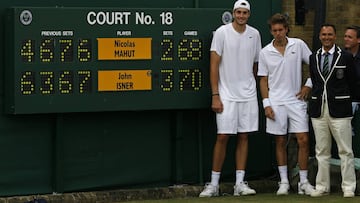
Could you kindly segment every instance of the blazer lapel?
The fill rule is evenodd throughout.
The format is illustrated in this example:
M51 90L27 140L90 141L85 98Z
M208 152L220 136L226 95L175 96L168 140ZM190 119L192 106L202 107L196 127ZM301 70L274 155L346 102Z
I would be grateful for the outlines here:
M336 47L333 57L333 58L331 66L331 70L333 70L333 67L336 66L336 65L338 61L341 56L341 49L338 47Z
M321 60L321 48L317 51L316 56L316 61L318 74L322 77L320 78L323 78L324 81L324 79L322 75Z
M316 58L317 70L321 72L321 50L322 49L318 50L316 54Z

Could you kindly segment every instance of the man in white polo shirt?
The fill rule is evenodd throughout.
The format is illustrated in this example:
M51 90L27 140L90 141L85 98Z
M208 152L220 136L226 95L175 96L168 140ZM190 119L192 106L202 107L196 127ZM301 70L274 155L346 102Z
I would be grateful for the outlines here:
M213 162L211 176L211 182L206 184L204 190L200 193L199 197L210 197L219 195L219 180L222 167L226 154L226 148L230 135L237 135L236 158L236 182L234 188L234 196L245 195L252 195L257 192L250 188L244 180L248 151L248 132L258 131L258 106L255 76L256 78L258 55L261 49L261 39L258 30L248 25L247 22L250 15L250 4L245 0L239 0L235 2L233 9L233 22L219 27L214 34L211 46L210 71L210 78L212 93L212 110L216 113L217 131L217 139L214 147L213 156Z
M274 39L265 47L260 51L258 76L261 76L260 83L260 88L266 117L266 132L274 136L276 145L276 155L280 177L279 188L276 195L288 195L290 187L288 179L286 146L288 133L295 133L299 147L298 152L298 161L300 169L300 181L298 185L298 193L303 194L310 195L314 188L309 182L307 178L307 167L309 152L308 135L309 127L307 111L307 104L304 100L308 95L312 86L311 81L308 79L306 86L302 87L302 61L309 65L309 57L312 53L307 46L302 40L295 38L288 38L287 34L289 30L289 26L286 17L280 14L274 14L269 21L270 31Z

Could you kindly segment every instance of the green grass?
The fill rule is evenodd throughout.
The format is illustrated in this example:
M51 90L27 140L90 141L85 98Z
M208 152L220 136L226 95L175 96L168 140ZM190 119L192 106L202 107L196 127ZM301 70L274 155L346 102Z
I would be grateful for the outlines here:
M269 203L328 203L344 203L342 202L351 203L356 203L360 202L360 196L356 196L353 198L342 198L342 194L338 193L316 198L302 195L292 194L285 196L277 196L274 194L267 193L263 194L258 194L254 196L239 196L241 197L226 196L210 198L189 198L173 199L151 200L133 201L129 201L129 203L237 203L241 202L260 203L264 202Z

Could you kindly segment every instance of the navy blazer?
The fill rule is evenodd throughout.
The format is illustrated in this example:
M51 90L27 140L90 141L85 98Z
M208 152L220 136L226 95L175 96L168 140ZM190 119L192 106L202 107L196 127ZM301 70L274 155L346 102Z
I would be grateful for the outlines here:
M355 91L355 72L352 54L342 50L336 45L332 61L330 72L326 78L323 77L321 73L321 48L310 56L310 64L309 66L311 79L313 84L313 86L309 103L309 115L313 118L317 118L321 116L322 106L326 96L328 102L329 112L331 117L339 118L352 117L352 108L351 104L353 95Z

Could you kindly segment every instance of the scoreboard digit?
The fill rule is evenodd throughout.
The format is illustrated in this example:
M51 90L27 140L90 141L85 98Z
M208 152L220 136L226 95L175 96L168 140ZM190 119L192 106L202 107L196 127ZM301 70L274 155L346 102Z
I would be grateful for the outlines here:
M213 31L219 26L224 23L224 19L228 19L229 12L223 9L183 9L75 8L18 7L7 9L6 21L5 94L5 111L10 114L56 113L79 112L178 109L189 109L208 108L210 104L209 69L209 51Z

